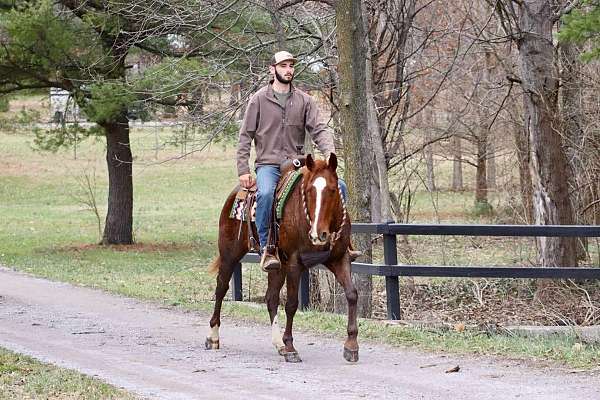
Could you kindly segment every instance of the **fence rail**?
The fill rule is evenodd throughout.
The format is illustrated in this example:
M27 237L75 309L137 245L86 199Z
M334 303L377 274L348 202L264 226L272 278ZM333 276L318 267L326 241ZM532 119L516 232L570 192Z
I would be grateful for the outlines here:
M569 266L559 268L486 266L439 266L398 264L396 235L510 236L519 237L600 237L600 226L534 225L461 225L403 224L391 223L385 224L363 223L353 223L352 233L383 235L384 264L352 263L352 272L385 277L386 284L387 312L388 319L400 319L399 276L440 277L523 278L578 279L600 279L600 268L580 268ZM299 296L300 307L303 309L309 306L309 275L307 270L301 277ZM234 300L242 301L242 272L240 263L236 268L232 277L233 295ZM259 263L259 256L255 253L248 253L240 262Z

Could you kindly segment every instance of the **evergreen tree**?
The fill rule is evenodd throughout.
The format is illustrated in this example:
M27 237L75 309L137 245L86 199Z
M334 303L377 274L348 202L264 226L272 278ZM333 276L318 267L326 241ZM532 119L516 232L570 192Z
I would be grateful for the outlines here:
M244 3L195 0L179 0L163 3L137 1L97 0L0 0L0 94L24 90L56 87L69 91L89 120L98 125L86 134L96 133L106 136L107 151L106 156L109 180L108 206L102 244L129 244L133 242L132 228L133 190L129 122L133 114L143 116L152 106L161 105L197 107L197 92L205 80L219 75L225 66L243 70L248 64L232 62L249 53L247 49L256 43L254 35L247 35L241 27L251 28L248 18L261 22L267 20L260 12L248 17L249 8ZM155 61L153 66L134 73L131 60L144 54ZM51 140L47 143L60 144L64 142ZM259 54L255 46L253 55Z
M574 10L570 13L563 16L563 24L558 35L560 40L576 42L577 43L589 43L592 47L582 54L582 58L587 61L594 59L600 58L600 2L597 0L586 0L580 8Z

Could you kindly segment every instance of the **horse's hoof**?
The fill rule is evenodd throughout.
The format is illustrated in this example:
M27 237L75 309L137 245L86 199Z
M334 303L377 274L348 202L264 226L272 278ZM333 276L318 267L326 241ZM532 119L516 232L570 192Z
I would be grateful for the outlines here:
M345 361L353 363L358 362L359 358L358 348L357 350L351 350L345 347L344 348L343 354Z
M285 354L285 346L283 346L278 348L277 349L278 353L280 356L284 356Z
M293 352L289 352L283 353L284 358L286 362L294 363L303 362L296 351Z
M217 339L215 340L208 337L205 342L205 349L208 350L215 350L219 349L219 340Z

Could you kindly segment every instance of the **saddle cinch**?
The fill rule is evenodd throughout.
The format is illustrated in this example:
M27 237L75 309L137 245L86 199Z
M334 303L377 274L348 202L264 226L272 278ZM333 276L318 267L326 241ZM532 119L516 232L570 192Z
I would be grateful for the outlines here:
M293 189L302 176L301 167L305 165L305 158L297 158L295 159L286 159L280 166L281 176L274 194L274 199L272 213L269 226L268 247L276 248L278 243L279 223L282 217L284 207ZM241 221L238 232L238 241L240 237L243 223L247 223L249 240L249 251L259 251L259 241L253 225L255 220L256 208L256 199L257 191L256 186L250 189L241 188L236 195L229 217Z

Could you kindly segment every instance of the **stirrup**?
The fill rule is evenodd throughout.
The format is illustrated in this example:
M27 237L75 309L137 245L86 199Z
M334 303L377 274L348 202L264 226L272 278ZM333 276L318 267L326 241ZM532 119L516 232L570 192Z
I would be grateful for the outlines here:
M281 264L277 256L272 254L269 254L269 252L265 250L261 258L260 265L261 268L264 272L275 271L279 270L281 268Z

